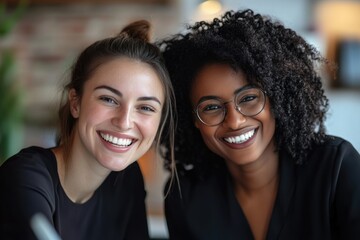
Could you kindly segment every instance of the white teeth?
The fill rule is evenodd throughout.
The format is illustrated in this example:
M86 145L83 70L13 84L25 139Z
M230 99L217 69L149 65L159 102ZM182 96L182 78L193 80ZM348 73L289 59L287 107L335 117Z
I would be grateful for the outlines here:
M225 138L224 139L226 142L239 144L244 142L248 140L254 135L255 131L256 130L252 130L246 133L235 137L231 137Z
M132 140L130 139L114 137L114 136L107 134L102 133L100 134L102 138L106 141L116 145L125 147L130 145L132 144Z

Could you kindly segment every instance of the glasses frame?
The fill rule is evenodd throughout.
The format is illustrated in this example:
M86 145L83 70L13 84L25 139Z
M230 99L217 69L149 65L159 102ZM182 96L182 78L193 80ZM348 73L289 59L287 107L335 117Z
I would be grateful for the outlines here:
M235 107L236 111L247 117L253 117L261 113L265 107L266 103L266 99L267 95L265 91L262 88L255 86L250 85L244 89L236 93L233 97L233 99L227 101L223 101L219 100L223 105L225 105L231 102L234 102ZM259 91L263 94L264 100L263 106L261 107L260 111L255 114L251 115L244 114L241 110L240 108L235 102L236 97L242 92L250 89L254 89L261 90ZM199 106L202 102L198 104L197 104L195 109L193 111L197 118L200 122L207 126L215 126L219 125L223 123L226 117L228 111L226 107L224 108L223 113L223 117L222 121L216 124L209 124L203 121L199 115L199 111L198 110Z

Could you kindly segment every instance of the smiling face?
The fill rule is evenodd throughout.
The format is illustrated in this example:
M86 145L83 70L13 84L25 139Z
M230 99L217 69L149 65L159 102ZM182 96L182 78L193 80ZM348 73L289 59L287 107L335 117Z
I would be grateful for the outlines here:
M71 111L74 118L77 118L77 123L75 127L73 149L82 159L92 159L93 164L101 166L109 170L116 171L122 170L142 156L151 146L156 135L160 121L162 109L164 102L164 94L163 87L160 80L154 70L148 65L144 63L124 57L111 60L99 66L84 85L83 94L80 100L73 89L70 92L69 97L71 105Z
M236 110L234 102L228 102L233 99L236 92L248 85L246 78L242 72L235 72L230 66L222 64L213 64L205 67L200 71L194 80L191 92L191 101L193 106L197 106L202 100L214 97L229 103L225 104L227 112L224 121L218 125L214 126L209 126L204 124L196 117L195 124L199 130L205 143L209 149L224 159L228 166L238 166L254 162L259 159L267 159L270 155L274 156L275 145L274 143L275 121L270 109L269 101L267 99L263 110L255 116L251 117L247 117L243 115Z

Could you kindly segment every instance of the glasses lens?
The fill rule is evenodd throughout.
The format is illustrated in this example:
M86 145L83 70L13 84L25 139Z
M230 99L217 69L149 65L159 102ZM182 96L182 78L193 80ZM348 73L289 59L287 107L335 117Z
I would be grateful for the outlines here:
M263 109L265 105L265 93L261 89L257 88L248 88L250 89L243 90L239 92L235 96L234 102L238 111L242 114L249 117L254 116L260 113ZM210 126L214 126L222 123L225 117L226 113L226 107L225 105L229 102L223 102L218 99L209 99L202 102L197 106L196 113L199 120L205 124Z
M222 102L216 99L210 99L202 102L197 106L197 114L199 118L204 124L209 125L216 125L222 122L224 117L225 112L224 105Z
M263 110L265 103L265 95L263 91L261 89L257 88L251 88L239 92L236 96L235 99L235 103L237 107L237 108L243 115L248 116L254 116L261 112Z

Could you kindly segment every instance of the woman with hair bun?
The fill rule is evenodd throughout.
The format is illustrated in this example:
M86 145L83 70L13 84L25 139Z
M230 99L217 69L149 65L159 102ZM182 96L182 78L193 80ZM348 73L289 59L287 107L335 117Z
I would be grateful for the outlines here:
M24 149L6 161L0 168L0 235L2 239L40 239L37 225L32 225L34 217L42 215L63 239L149 239L146 214L144 182L140 169L136 160L146 153L153 144L158 149L162 141L160 137L166 134L167 141L171 142L173 135L173 93L169 78L159 49L149 41L150 23L144 20L128 24L117 36L98 41L87 47L79 56L73 67L70 82L66 85L59 112L60 126L58 146L47 149L33 146Z
M192 25L182 34L176 35L160 43L175 92L178 120L175 137L175 155L179 181L172 186L165 199L165 209L170 239L226 240L231 239L360 239L360 155L350 143L339 137L326 135L325 120L328 105L318 68L327 61L313 47L292 30L266 16L255 13L251 10L228 11L221 17L209 22L199 22Z

